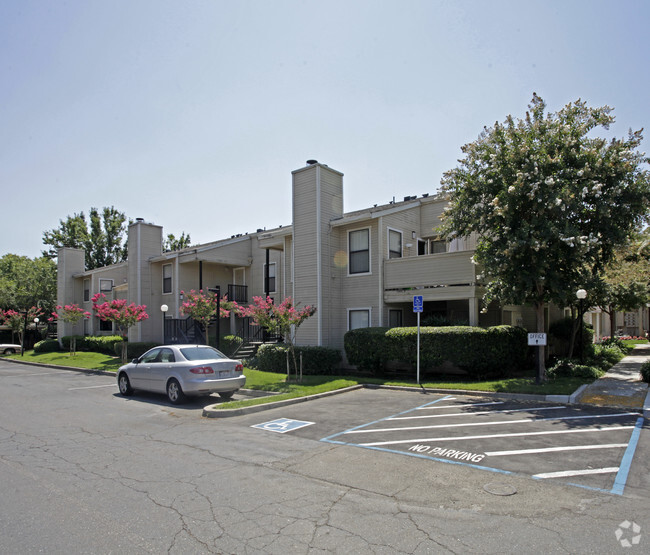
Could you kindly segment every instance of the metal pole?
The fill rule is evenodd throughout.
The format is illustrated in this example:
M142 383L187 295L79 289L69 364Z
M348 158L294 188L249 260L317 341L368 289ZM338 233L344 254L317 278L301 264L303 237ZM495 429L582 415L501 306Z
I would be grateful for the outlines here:
M418 386L420 383L420 312L417 312L417 380Z
M578 321L579 327L578 332L580 335L580 360L582 365L584 363L583 346L583 340L584 342L583 333L583 316L584 318L583 309L583 303L584 303L583 299L580 299L580 312L579 323Z

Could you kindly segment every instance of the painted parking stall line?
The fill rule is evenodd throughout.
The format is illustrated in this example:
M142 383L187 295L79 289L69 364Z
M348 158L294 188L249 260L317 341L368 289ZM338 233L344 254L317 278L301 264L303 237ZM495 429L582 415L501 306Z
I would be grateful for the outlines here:
M468 403L448 395L397 414L346 430L322 439L326 442L391 452L441 462L465 465L493 472L525 474L539 480L572 478L579 481L571 485L617 494L623 493L643 418L639 413L560 405L548 406L501 401L482 401Z

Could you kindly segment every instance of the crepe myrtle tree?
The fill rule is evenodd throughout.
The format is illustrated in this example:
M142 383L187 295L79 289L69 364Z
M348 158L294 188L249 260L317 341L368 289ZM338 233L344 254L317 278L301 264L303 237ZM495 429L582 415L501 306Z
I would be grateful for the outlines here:
M245 317L251 317L255 324L264 328L271 333L281 335L289 350L297 376L298 367L295 353L294 336L297 329L305 320L315 314L316 308L310 305L300 309L296 307L291 297L286 298L277 306L269 295L265 298L259 296L255 296L252 303L246 307L238 306L238 311Z
M606 140L593 135L596 128L607 129L614 120L609 107L591 108L579 100L567 105L557 113L545 113L546 103L535 93L524 119L506 118L505 122L483 130L477 140L462 147L463 157L456 168L445 173L442 180L443 191L449 199L440 230L449 239L477 234L477 245L473 261L482 267L480 280L486 284L486 299L516 304L531 303L536 308L537 331L544 332L544 306L548 301L567 307L575 302L575 293L586 281L600 274L629 236L647 220L650 195L649 176L645 166L649 160L637 150L642 140L641 131L630 132L627 138ZM544 352L540 346L537 373L538 383L546 380Z
M23 351L24 351L24 343L25 335L24 333L28 324L34 321L34 319L43 315L43 310L36 306L32 306L31 308L20 311L13 310L11 309L4 312L0 311L1 321L12 330L12 340L17 334Z
M55 312L52 313L52 317L48 321L61 320L67 323L74 325L80 321L91 317L91 313L86 311L75 303L70 305L58 305ZM70 356L76 356L76 336L73 335L70 342Z
M118 330L118 334L126 338L128 329L137 323L149 318L145 305L135 305L135 303L127 304L127 301L123 299L114 299L106 302L104 293L97 293L92 298L92 307L98 317L102 320L114 323ZM127 345L126 340L122 344L122 360L126 363L127 353ZM101 299L105 301L100 304Z
M181 313L192 318L202 325L205 333L206 343L208 339L208 330L210 323L216 316L218 308L220 318L227 318L232 310L236 310L236 303L228 301L226 296L219 300L218 293L207 292L206 294L202 289L197 292L193 289L188 293L181 291L181 293L186 299L182 304L180 309Z

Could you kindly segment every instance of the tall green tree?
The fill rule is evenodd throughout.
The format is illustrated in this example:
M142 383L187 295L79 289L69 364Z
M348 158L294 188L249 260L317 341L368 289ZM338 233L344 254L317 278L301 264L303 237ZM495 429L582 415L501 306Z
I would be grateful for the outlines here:
M94 207L90 209L88 221L83 212L69 216L65 220L61 220L58 228L43 232L43 244L51 247L42 254L49 258L56 258L58 249L65 247L80 248L85 250L85 261L86 269L93 269L117 263L126 260L127 252L125 239L126 231L126 215L112 207L103 207L101 212Z
M179 238L176 238L174 234L169 233L163 243L163 252L167 252L180 250L191 246L191 239L189 234L186 235L184 231L182 234Z
M6 254L0 260L0 309L20 311L33 306L40 307L47 313L51 312L56 304L57 287L56 266L52 260L44 257L32 259L14 254Z
M597 128L607 128L614 120L609 107L591 108L579 100L567 105L557 113L546 113L546 103L535 94L524 119L506 118L504 123L485 128L477 140L462 147L463 155L458 167L445 173L442 180L443 190L450 200L441 229L449 238L478 234L475 262L481 265L488 298L515 304L531 303L536 308L537 331L544 331L544 305L550 301L564 307L574 304L576 290L602 272L620 246L625 244L629 236L647 220L650 203L650 178L645 166L649 160L638 149L642 140L641 131L630 132L628 138L607 140L594 135ZM538 356L537 382L546 380L544 357Z

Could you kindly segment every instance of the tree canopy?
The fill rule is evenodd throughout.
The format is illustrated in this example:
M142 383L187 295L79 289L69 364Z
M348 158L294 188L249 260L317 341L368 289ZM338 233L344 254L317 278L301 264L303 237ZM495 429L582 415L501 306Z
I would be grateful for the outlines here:
M53 310L56 303L57 287L56 266L53 261L47 258L39 258L31 259L25 256L20 256L13 254L6 254L0 260L0 309L21 311L33 306L40 307L48 313Z
M482 279L487 289L487 298L515 304L531 303L536 306L538 331L544 331L544 303L551 301L563 307L575 303L575 291L601 273L630 235L647 221L650 202L650 179L646 167L648 160L638 149L642 140L642 131L630 132L627 138L607 140L593 135L597 128L607 129L614 120L610 107L591 108L579 100L567 105L557 113L545 113L546 103L536 93L523 120L508 116L504 123L485 128L477 140L462 147L463 155L458 167L445 173L442 181L443 189L450 202L443 217L442 232L449 238L477 234L475 262L481 266ZM538 379L544 380L543 359L539 368Z
M59 228L43 232L43 244L51 247L42 254L51 259L56 258L58 250L63 247L80 248L85 250L85 263L86 269L93 269L117 263L126 260L127 250L125 242L126 224L126 215L112 207L103 207L101 213L94 207L90 209L88 222L83 211L60 221Z

